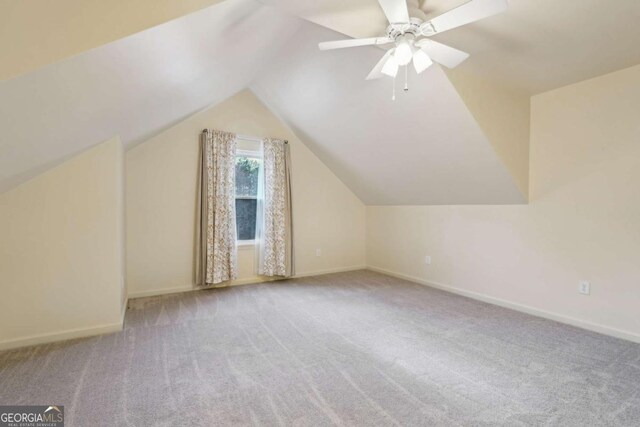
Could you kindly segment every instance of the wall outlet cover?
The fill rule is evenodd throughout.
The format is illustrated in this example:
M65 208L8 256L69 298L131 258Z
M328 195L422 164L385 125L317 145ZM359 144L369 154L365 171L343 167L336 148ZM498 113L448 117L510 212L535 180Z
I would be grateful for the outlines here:
M590 282L586 281L580 281L579 283L578 292L581 294L585 295L589 295L590 293Z

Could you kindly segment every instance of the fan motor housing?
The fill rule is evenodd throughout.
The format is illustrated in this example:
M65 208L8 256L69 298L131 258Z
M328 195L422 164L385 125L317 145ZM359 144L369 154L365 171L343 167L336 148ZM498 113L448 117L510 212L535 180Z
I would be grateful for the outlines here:
M432 32L428 30L434 28L430 25L426 25L425 27L422 27L424 21L418 18L412 17L408 23L402 23L390 24L387 29L387 36L395 40L404 35L412 34L414 38L419 37L423 35L429 35L435 33L435 31ZM425 30L428 32L425 34Z

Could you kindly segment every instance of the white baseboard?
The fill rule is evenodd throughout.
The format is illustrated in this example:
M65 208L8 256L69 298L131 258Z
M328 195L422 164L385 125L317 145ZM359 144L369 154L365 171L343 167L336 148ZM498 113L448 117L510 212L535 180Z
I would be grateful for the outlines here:
M8 340L0 342L0 350L6 350L29 346L73 339L118 332L122 330L124 317L123 315L122 321L118 323L109 324L86 328L73 329L64 331L38 335L34 335L22 338L12 340Z
M182 286L181 287L165 288L129 293L128 299L132 299L173 294L176 293L180 293L210 289L217 287L216 286L208 287ZM267 282L280 279L274 279L258 277L253 277L249 278L236 280L229 283L225 283L221 286L217 286L218 287L228 287Z
M571 325L580 328L615 337L638 343L640 343L640 334L614 328L599 324L544 310L525 305L467 290L440 283L429 281L416 277L368 265L367 269L380 273L410 281L416 283L474 299L540 317Z
M133 292L128 293L128 300L139 298L155 296L193 291L199 289L188 286L182 286L180 287L164 288Z
M181 287L166 288L135 292L129 293L128 298L131 299L155 296L166 295L170 294L211 289L212 287L181 286ZM363 265L356 266L353 266L299 273L293 276L293 278L297 278L336 273L366 269L367 267ZM259 276L236 280L219 287L226 287L262 283L271 281L282 280L281 278L277 278L259 277Z
M124 329L126 313L128 306L128 302L129 300L128 295L125 299L124 305L121 309L121 320L120 318L121 324L121 329Z
M353 266L337 268L313 271L309 272L298 273L293 277L298 278L323 275L336 273L352 271L368 269L365 265L356 265L358 266Z

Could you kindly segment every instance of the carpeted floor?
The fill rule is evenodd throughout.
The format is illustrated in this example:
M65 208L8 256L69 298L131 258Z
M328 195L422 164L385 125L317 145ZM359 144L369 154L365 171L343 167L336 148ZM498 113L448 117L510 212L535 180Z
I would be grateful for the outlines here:
M640 345L597 334L457 296L368 271L359 271L262 284L133 300L127 313L125 330L121 333L0 353L0 404L64 404L68 426L126 426L297 425L301 426L352 425L454 426L503 425L640 426Z

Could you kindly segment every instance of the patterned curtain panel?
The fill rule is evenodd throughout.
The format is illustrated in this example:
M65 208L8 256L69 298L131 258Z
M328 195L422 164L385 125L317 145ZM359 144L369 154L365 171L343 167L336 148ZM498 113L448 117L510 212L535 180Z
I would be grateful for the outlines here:
M258 257L258 274L266 276L281 276L288 277L294 274L292 216L291 183L290 160L289 146L285 141L274 139L263 139L263 168L260 178L258 193L258 216L256 228L256 234Z
M204 130L201 136L200 208L199 235L196 282L201 286L207 286L235 279L237 275L236 254L235 178L235 164L236 142L235 134L212 130Z

